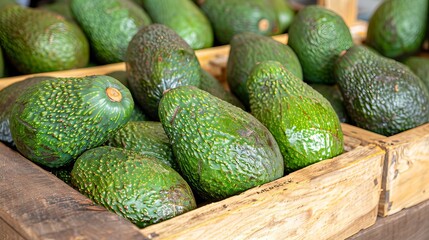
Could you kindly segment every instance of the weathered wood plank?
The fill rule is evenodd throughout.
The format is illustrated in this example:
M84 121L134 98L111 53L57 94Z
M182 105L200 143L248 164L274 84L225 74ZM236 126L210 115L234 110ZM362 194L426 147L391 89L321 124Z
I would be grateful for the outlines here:
M239 195L214 203L205 206L155 225L142 229L142 233L152 239L285 239L301 239L305 238L330 239L341 239L352 235L362 229L371 226L376 220L381 181L381 175L384 157L384 151L374 145L359 147L338 157L315 164L293 173L277 180L249 190Z
M47 172L26 159L0 142L0 218L22 237L26 239L144 239L135 226L121 217L93 204L90 200L64 183L53 175Z
M425 240L429 239L429 201L425 201L411 208L405 209L397 213L387 217L379 217L374 225L368 228L363 230L347 239L350 240L390 240Z
M17 232L6 222L2 219L0 217L0 239L5 240L24 240L24 238Z

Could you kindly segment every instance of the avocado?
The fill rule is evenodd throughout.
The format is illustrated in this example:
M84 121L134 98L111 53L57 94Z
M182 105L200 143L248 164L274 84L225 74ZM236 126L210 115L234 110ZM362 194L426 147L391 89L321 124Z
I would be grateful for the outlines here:
M89 47L88 42L84 34L77 25L73 24L57 14L37 9L29 8L13 4L0 8L0 43L8 60L15 66L18 71L24 74L33 73L63 70L83 67L88 63L89 55Z
M403 63L407 66L424 82L425 86L429 89L429 59L424 57L412 56L414 57L408 57Z
M13 104L21 93L31 86L45 80L54 79L51 77L42 76L38 77L33 77L25 79L21 81L15 82L8 86L0 90L0 140L10 146L14 146L14 144L10 130L10 126L9 121L11 115L11 111Z
M165 25L177 32L193 49L198 49L207 48L213 46L214 37L212 27L208 19L198 6L191 0L146 0L142 2L144 8L149 15L153 22Z
M158 105L164 91L180 86L187 85L191 85L199 87L201 79L201 67L193 49L172 29L162 24L152 24L139 30L130 42L127 52L126 68L128 75L128 82L131 91L144 111L154 120L158 120Z
M135 104L134 107L134 108L129 121L145 121L149 120L149 117L146 115L138 104L135 103L137 102L133 95L133 100ZM128 79L126 71L115 71L111 72L106 74L106 75L114 78L120 81L125 87L129 88L128 81Z
M328 100L335 111L341 123L350 123L350 120L347 114L347 111L345 107L344 102L341 91L340 90L337 84L333 85L323 84L319 84L313 83L315 84L309 84L312 88L321 94L324 98Z
M5 74L5 66L3 56L3 52L1 46L0 47L0 77L3 77Z
M207 70L202 69L202 73L200 89L201 89L208 92L214 96L215 96L236 106L240 108L245 109L244 105L230 92L226 90L220 82L212 75L206 71Z
M269 5L259 0L198 0L197 2L212 24L213 30L216 38L219 44L228 44L234 35L243 32L251 32L267 36L273 35L273 34L278 32L278 27L277 16L273 8Z
M237 34L232 40L230 46L230 51L227 66L227 81L232 91L248 109L249 103L246 81L250 72L256 63L268 60L272 60L281 62L291 72L298 77L302 79L302 71L300 63L294 51L288 46L269 37L249 32Z
M362 45L356 45L346 51L344 55L340 57L335 67L335 76L343 96L345 105L350 118L355 122L357 126L386 136L393 135L406 130L423 124L429 121L429 92L422 81L406 66L394 60L382 56Z
M62 16L67 20L69 21L77 24L77 23L74 18L73 14L71 10L70 4L71 0L64 0L62 1L57 1L39 6L37 7L40 9L51 11L56 13Z
M267 0L267 4L271 4L276 14L277 18L278 26L278 30L273 34L280 34L286 32L286 31L289 27L295 15L295 13L292 7L288 1L282 0Z
M88 38L96 59L100 63L104 64L124 61L125 55L129 42L141 27L151 24L151 21L146 12L140 6L129 0L72 0L70 5L74 17L84 31Z
M292 172L317 162L337 156L343 152L344 144L343 135L340 122L334 110L329 102L319 93L287 70L280 62L274 61L265 61L256 65L251 72L247 84L249 95L251 112L260 122L266 126L273 135L280 148L284 161L286 172Z
M159 107L159 115L164 129L171 142L174 154L182 174L198 196L209 201L219 200L242 192L248 189L274 180L283 176L284 170L283 160L278 145L268 129L249 113L202 90L192 86L182 86L167 91L162 98Z
M353 46L353 40L349 29L342 18L337 13L320 6L313 5L307 6L300 10L290 25L289 32L288 44L294 51L298 57L301 64L305 81L309 83L315 83L334 84L335 80L333 73L334 64L341 52Z
M384 56L391 58L400 58L413 53L419 50L425 38L428 19L428 0L415 0L411 1L403 0L388 0L381 3L371 17L368 24L367 37L364 43L376 50Z
M134 104L130 92L116 79L106 76L89 76L78 78L58 78L42 81L27 88L17 99L12 107L10 119L10 130L17 149L23 156L38 164L52 168L64 166L72 162L86 150L99 146L105 142L110 135L126 124L130 117Z
M170 142L160 122L146 121L129 121L127 124L111 136L105 144L109 146L127 149L140 153L140 154L154 157L158 159L169 166L178 171L179 169L173 155Z
M117 148L106 146L102 146L84 152L75 162L71 175L72 184L83 194L87 196L97 204L105 207L109 210L127 219L139 227L144 227L176 216L196 208L195 200L192 192L186 181L175 171L155 158L124 149Z

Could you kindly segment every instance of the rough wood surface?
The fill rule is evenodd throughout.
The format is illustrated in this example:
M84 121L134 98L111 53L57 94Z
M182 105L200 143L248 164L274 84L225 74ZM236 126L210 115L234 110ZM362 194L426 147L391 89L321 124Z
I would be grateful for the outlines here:
M421 126L401 133L377 142L381 147L386 150L386 161L382 186L383 190L380 201L379 216L385 216L390 215L398 212L404 208L410 207L429 199L429 123Z
M293 173L275 181L249 190L239 195L214 203L210 204L164 222L140 230L148 239L302 239L306 238L329 239L342 239L350 236L362 229L371 226L376 220L381 181L381 176L384 153L380 148L374 145L359 147L338 157L315 164Z
M358 146L365 146L376 142L380 140L386 139L386 137L382 135L377 134L364 129L359 128L355 126L344 123L342 123L342 128L345 141L347 144L345 147L346 150L353 149L357 147Z
M379 217L374 225L368 228L363 230L347 239L350 240L425 240L429 239L429 201L426 201L411 208L405 209L397 213L387 217Z
M318 0L318 4L332 10L340 15L344 20L348 26L352 25L356 22L358 14L358 0Z
M0 143L0 229L2 233L9 234L9 239L20 239L19 237L27 239L144 239L135 226L117 215L109 212L103 208L96 206L88 199L51 174L30 162L19 154ZM11 235L14 231L18 234Z
M0 218L0 239L3 240L24 240L24 238L18 233L6 222Z

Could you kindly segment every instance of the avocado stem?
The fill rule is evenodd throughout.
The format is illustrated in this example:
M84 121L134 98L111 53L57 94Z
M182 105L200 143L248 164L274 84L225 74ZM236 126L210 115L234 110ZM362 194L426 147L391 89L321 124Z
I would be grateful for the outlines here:
M258 23L258 27L260 31L266 31L268 30L270 26L270 22L266 19L261 19Z
M106 90L106 93L109 98L112 102L120 102L122 100L122 96L121 92L117 89L112 87L108 87Z

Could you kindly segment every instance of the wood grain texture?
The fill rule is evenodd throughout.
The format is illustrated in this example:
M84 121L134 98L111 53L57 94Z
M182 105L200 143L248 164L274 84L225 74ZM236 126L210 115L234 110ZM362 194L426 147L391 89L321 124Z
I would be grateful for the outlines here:
M337 13L344 19L345 23L349 26L353 25L356 22L358 14L358 0L318 0L318 4L333 11Z
M51 174L30 162L19 154L0 143L0 209L1 229L11 234L13 229L17 234L9 237L21 237L27 239L144 239L135 226L129 222L113 213L109 212L103 208L95 205L88 199ZM8 224L9 228L4 224Z
M382 140L378 141L379 146L386 150L387 155L382 185L383 191L381 195L379 213L380 216L387 216L396 213L405 208L410 207L429 199L429 123L421 126L395 135Z
M345 141L348 144L345 146L346 150L355 148L358 146L364 146L377 142L377 141L386 139L386 137L382 135L377 134L364 129L359 128L355 126L344 123L341 123Z
M140 231L150 239L297 239L311 238L324 239L342 239L350 236L362 229L370 226L375 223L380 190L384 153L380 148L374 145L359 147L338 157L320 162L295 172L280 179L249 190L239 195L217 202L210 204L161 223L144 228Z
M429 239L429 201L425 201L411 208L405 209L397 213L387 217L379 217L374 225L348 238L348 240L425 240Z
M0 218L0 239L3 240L24 240L24 238L18 233L6 222Z

